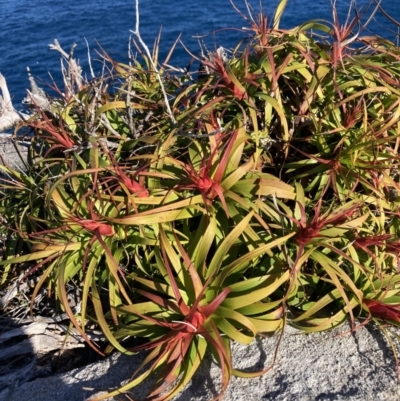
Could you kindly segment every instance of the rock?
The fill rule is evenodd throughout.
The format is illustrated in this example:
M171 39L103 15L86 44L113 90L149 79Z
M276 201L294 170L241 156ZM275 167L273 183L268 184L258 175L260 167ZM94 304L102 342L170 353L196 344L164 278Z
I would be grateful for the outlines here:
M4 136L0 136L0 164L8 166L13 169L17 171L26 171L27 167L26 163L27 163L28 154L30 143L28 142L16 142L9 134Z
M396 374L396 364L392 350L387 340L377 328L367 326L349 334L349 326L345 325L330 332L318 333L305 335L288 326L285 330L274 367L263 376L253 379L232 378L224 397L226 401L311 401L335 400L368 401L389 401L400 400L400 389ZM117 386L128 379L142 360L143 356L139 355L131 357L116 354L104 360L57 376L39 379L9 388L0 392L0 400L15 401L23 400L32 401L82 401L104 389ZM220 370L211 357L207 357L194 378L173 401L206 401L218 394L220 382ZM260 339L249 346L233 344L234 367L242 369L257 370L271 363L278 337ZM135 400L143 400L147 387L140 387L133 390L129 397ZM125 396L117 396L116 401L126 400Z

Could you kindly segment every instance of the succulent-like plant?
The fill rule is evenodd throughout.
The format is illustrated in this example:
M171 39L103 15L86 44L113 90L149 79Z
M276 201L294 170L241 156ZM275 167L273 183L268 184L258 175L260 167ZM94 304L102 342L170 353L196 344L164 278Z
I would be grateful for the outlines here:
M171 400L192 377L209 349L222 368L222 395L232 375L250 377L264 372L244 373L233 369L230 347L231 340L249 345L257 335L282 329L286 323L306 332L329 330L349 318L353 328L371 321L399 325L400 295L400 225L399 204L400 49L388 40L361 36L359 16L341 26L335 10L333 24L314 20L292 29L278 28L286 0L282 0L271 23L261 11L259 18L249 17L251 36L228 55L222 47L202 58L204 74L197 82L188 71L177 74L165 67L173 49L162 66L158 62L159 37L152 55L145 51L129 65L120 64L103 54L114 75L94 82L69 85L68 96L53 104L51 110L39 109L26 126L32 129L31 165L25 175L0 166L9 177L1 183L0 207L4 222L0 231L10 239L1 263L3 285L13 280L18 268L29 261L31 271L42 272L33 297L44 283L86 340L85 328L88 320L99 325L110 343L102 352L117 350L131 354L145 350L150 351L130 383L111 394L128 391L149 377L154 382L148 400ZM68 303L67 285L75 282L82 291L81 313L74 315ZM145 338L144 344L134 346L126 344L125 338Z

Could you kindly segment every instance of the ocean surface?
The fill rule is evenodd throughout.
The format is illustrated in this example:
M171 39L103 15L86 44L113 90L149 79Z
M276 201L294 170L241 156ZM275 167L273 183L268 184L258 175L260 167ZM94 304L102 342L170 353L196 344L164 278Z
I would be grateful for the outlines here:
M94 69L100 72L100 58L96 51L101 47L117 61L126 62L127 58L130 30L135 29L135 0L119 0L107 1L101 0L0 0L0 72L6 77L14 105L18 110L29 84L26 71L28 65L40 84L45 90L53 78L61 88L60 55L48 46L57 39L67 53L73 43L77 44L75 53L88 76L88 43ZM162 26L160 59L163 60L177 37L182 33L181 40L190 51L199 55L199 39L192 37L198 35L207 35L202 39L211 51L217 46L232 47L245 35L238 30L249 25L233 7L229 0L205 0L190 2L186 0L140 0L140 31L142 38L151 47ZM281 28L290 28L312 19L332 20L331 0L289 0L281 21ZM390 22L378 11L374 19L369 26L369 31L396 41L397 26ZM186 67L192 58L179 43L169 64ZM400 0L382 0L381 5L392 18L400 21ZM351 0L337 0L336 5L340 19L344 23ZM278 0L264 0L263 9L272 20ZM244 14L248 15L244 0L235 0L235 4ZM261 0L247 0L255 13L259 10ZM371 0L357 0L358 8L366 6ZM373 6L365 15L370 15Z

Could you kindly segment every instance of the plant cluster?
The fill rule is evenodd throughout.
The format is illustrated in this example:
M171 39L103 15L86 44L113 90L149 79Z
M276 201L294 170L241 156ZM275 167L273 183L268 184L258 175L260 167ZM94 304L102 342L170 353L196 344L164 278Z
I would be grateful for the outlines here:
M29 273L41 272L34 296L44 284L69 315L72 323L93 348L98 349L84 333L88 321L97 323L109 341L105 354L115 349L130 355L142 350L150 351L130 383L98 400L129 390L151 375L154 385L147 399L166 400L173 398L189 381L209 349L222 369L222 395L231 376L252 377L266 372L240 372L232 366L230 341L250 344L258 335L277 332L287 323L307 333L330 329L349 319L354 329L358 321L400 325L400 185L399 158L400 132L400 49L387 39L355 34L359 16L341 26L335 13L333 24L316 20L286 31L278 27L287 0L282 0L271 23L262 12L258 18L249 17L250 34L229 55L222 47L204 57L198 77L187 71L177 74L165 67L173 50L162 65L158 60L158 40L150 57L137 47L140 56L127 65L116 62L104 53L111 75L84 83L71 76L64 96L54 102L48 111L38 107L35 115L25 125L33 132L29 170L25 174L0 166L7 178L3 180L0 206L3 222L1 230L8 239L2 263L2 285L13 279L17 270L34 261ZM74 282L82 291L81 313L75 315L69 306L66 285ZM143 344L131 346L128 338L145 338Z

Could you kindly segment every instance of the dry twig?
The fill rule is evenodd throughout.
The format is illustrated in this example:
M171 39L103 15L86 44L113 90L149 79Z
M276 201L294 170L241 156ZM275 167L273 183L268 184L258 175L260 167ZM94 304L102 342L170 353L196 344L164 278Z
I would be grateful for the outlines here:
M136 4L136 26L134 31L130 30L137 38L140 44L141 44L145 51L154 70L161 87L164 97L165 104L169 115L171 120L174 125L177 123L174 117L171 109L169 103L168 97L165 90L161 77L157 68L153 60L149 49L145 43L142 39L140 35L139 28L139 0L135 0Z
M29 116L23 113L16 111L13 106L5 77L0 73L0 89L2 93L2 96L0 96L0 132L5 131L13 127L19 123L29 118Z

